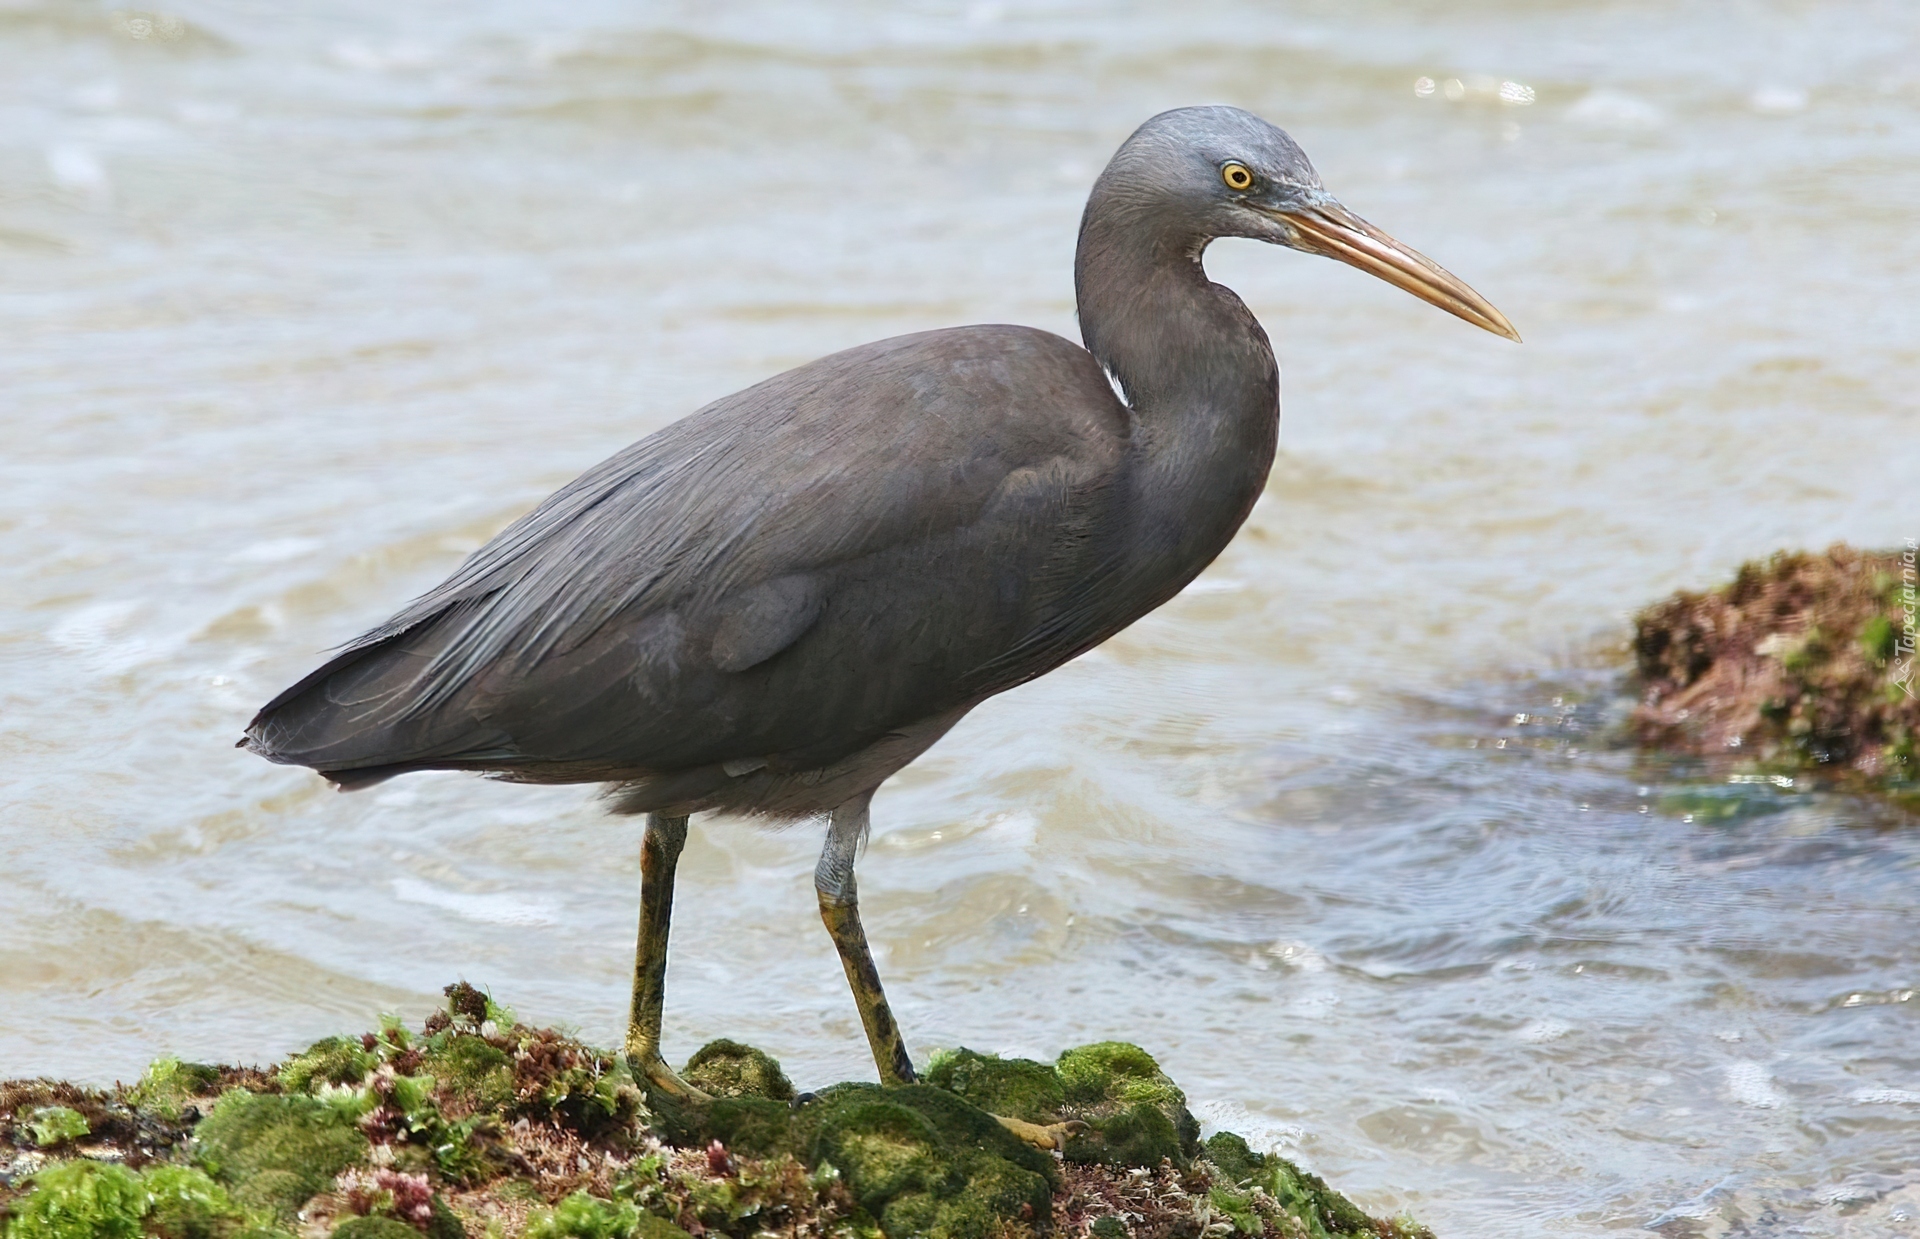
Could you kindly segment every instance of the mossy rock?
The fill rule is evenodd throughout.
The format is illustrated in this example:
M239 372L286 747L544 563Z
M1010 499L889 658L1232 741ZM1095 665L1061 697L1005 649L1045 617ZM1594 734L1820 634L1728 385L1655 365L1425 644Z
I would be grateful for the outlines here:
M513 1061L508 1053L478 1035L444 1036L432 1039L423 1060L423 1070L432 1075L440 1087L462 1100L476 1112L501 1112L515 1101Z
M24 1126L38 1148L52 1148L86 1137L92 1131L89 1120L71 1107L55 1105L34 1108L26 1113Z
M126 1101L140 1110L169 1121L180 1119L187 1101L194 1097L206 1095L216 1088L220 1079L219 1069L210 1065L186 1062L170 1057L163 1057L151 1063L142 1079L126 1092Z
M631 1204L594 1197L583 1191L576 1191L551 1209L538 1211L529 1218L522 1239L694 1239L690 1233L666 1219L640 1211Z
M424 1233L425 1239L466 1239L466 1227L444 1202L437 1196L432 1199L433 1217L423 1230L392 1216L378 1215L351 1217L336 1225L330 1233L330 1239L421 1239Z
M575 1191L552 1208L538 1211L530 1216L522 1234L524 1239L624 1239L639 1234L644 1216L633 1204L602 1199L581 1191Z
M321 1084L350 1085L361 1083L379 1061L376 1055L364 1049L359 1040L336 1036L321 1039L300 1054L286 1060L277 1073L280 1084L290 1092L312 1092Z
M1198 1149L1199 1125L1187 1108L1185 1096L1148 1053L1128 1043L1108 1041L1068 1050L1054 1064L1063 1085L1066 1101L1061 1117L1087 1122L1090 1132L1069 1139L1063 1153L1069 1160L1125 1167L1155 1166L1164 1158L1184 1165Z
M1247 1186L1262 1173L1267 1163L1266 1155L1253 1152L1245 1139L1235 1133L1223 1131L1208 1139L1203 1147L1203 1154L1225 1179L1237 1186Z
M247 1231L245 1212L222 1187L200 1170L187 1166L156 1165L147 1169L141 1177L150 1205L146 1221L147 1232L170 1239L229 1239Z
M1920 703L1912 652L1901 639L1911 614L1911 551L1867 551L1841 544L1820 553L1783 552L1743 565L1728 584L1703 592L1682 591L1636 614L1633 647L1641 697L1629 721L1634 738L1647 748L1708 760L1710 771L1737 770L1748 779L1788 779L1798 793L1821 785L1886 793L1895 804L1912 805L1920 796Z
M650 1214L642 1214L632 1233L634 1239L694 1239L690 1233L666 1219Z
M32 1176L33 1190L14 1206L14 1215L6 1233L10 1239L139 1239L144 1233L142 1221L151 1204L138 1175L116 1164L76 1161L53 1165Z
M671 1143L696 1148L716 1139L736 1153L768 1159L790 1154L811 1170L831 1165L856 1203L891 1237L928 1236L932 1239L988 1239L1013 1222L1047 1218L1056 1177L1051 1158L1014 1137L991 1115L955 1092L923 1083L888 1089L868 1084L842 1084L795 1103L743 1092L696 1106L656 1096L653 1108ZM714 1076L792 1095L778 1064L760 1052L730 1042L723 1050L689 1064L688 1077L697 1079L703 1066Z
M1279 1155L1254 1153L1243 1138L1227 1131L1209 1138L1200 1153L1220 1173L1213 1194L1215 1204L1231 1215L1240 1204L1252 1207L1251 1189L1259 1187L1274 1207L1291 1216L1310 1239L1433 1239L1429 1230L1406 1219L1374 1219L1318 1177ZM1224 1185L1229 1183L1249 1193L1235 1192Z
M957 1094L988 1113L1043 1124L1057 1122L1066 1101L1064 1085L1057 1071L1049 1064L1022 1059L1005 1059L961 1048L936 1055L925 1076L926 1083Z
M357 1216L349 1219L334 1228L330 1233L330 1239L418 1239L421 1232L406 1223L390 1217L368 1216Z
M719 1039L707 1044L693 1055L682 1074L688 1083L716 1097L754 1096L783 1102L792 1101L796 1097L795 1089L776 1060L763 1052L735 1041Z
M368 1143L340 1111L312 1098L298 1095L258 1094L231 1089L196 1128L196 1160L242 1203L289 1217L312 1196L326 1189L339 1172L366 1154Z
M112 1162L74 1161L53 1165L33 1177L33 1190L17 1206L8 1237L14 1239L263 1239L277 1232L250 1226L245 1213L219 1185L195 1168L156 1164L140 1175Z
M948 1092L925 1084L848 1095L827 1104L814 1143L812 1162L836 1166L857 1203L891 1236L927 1235L937 1239L986 1239L1010 1221L1043 1219L1049 1212L1053 1177L1049 1160L1011 1135L992 1116Z
M1185 1166L1197 1149L1199 1126L1187 1108L1184 1095L1143 1049L1124 1042L1102 1042L1066 1051L1052 1066L1030 1060L998 1058L963 1049L939 1056L928 1070L928 1082L951 1091L991 1113L1043 1124L1076 1119L1088 1125L1087 1132L1070 1137L1062 1154L1070 1161L1132 1168L1157 1166L1164 1158Z

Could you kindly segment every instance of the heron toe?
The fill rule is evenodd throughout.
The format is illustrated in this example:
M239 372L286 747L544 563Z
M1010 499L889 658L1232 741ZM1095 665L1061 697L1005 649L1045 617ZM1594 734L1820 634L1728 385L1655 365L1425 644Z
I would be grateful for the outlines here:
M647 1061L633 1064L636 1075L653 1089L657 1089L679 1101L698 1103L705 1103L712 1100L712 1096L690 1084L669 1066L657 1053Z
M1084 1134L1092 1130L1088 1123L1075 1119L1043 1125L1005 1116L994 1115L1000 1124L1024 1142L1039 1149L1051 1151L1063 1150L1069 1137Z

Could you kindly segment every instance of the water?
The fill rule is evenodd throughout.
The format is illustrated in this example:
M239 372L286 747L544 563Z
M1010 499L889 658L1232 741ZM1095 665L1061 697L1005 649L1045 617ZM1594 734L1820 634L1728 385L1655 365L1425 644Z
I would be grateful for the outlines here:
M1333 262L1221 243L1208 264L1261 314L1286 365L1283 455L1247 531L1187 594L1091 656L983 708L881 794L861 885L884 973L916 1054L955 1044L1041 1055L1107 1035L1146 1043L1215 1120L1292 1151L1379 1210L1411 1209L1445 1235L1911 1235L1920 1230L1920 833L1852 800L1750 791L1732 816L1687 811L1668 775L1600 742L1626 614L1773 548L1920 537L1911 272L1920 256L1920 10L1897 3L1044 4L858 5L197 4L173 16L11 0L0 6L0 388L5 394L0 711L0 1070L126 1080L156 1053L263 1060L389 1009L417 1017L457 975L487 984L528 1017L617 1038L634 924L635 824L601 816L591 793L420 775L350 798L230 748L254 707L578 470L709 399L838 346L943 324L1016 320L1072 334L1070 245L1090 177L1134 123L1166 105L1232 101L1289 127L1347 203L1472 281L1527 335L1517 349ZM670 1054L724 1033L767 1046L806 1084L871 1071L808 885L817 832L699 823L685 860L667 1012Z

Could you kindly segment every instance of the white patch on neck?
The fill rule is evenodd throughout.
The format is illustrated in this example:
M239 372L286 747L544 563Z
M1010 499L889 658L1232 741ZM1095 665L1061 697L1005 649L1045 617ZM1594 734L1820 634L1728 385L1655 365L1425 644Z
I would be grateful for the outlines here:
M1103 362L1101 367L1114 393L1122 405L1130 410L1133 408L1130 398L1119 376Z

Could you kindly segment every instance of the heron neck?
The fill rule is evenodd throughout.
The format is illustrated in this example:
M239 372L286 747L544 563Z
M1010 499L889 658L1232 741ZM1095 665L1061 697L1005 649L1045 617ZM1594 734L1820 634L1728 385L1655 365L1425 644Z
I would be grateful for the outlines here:
M1076 269L1079 318L1086 347L1119 383L1132 415L1137 486L1132 501L1146 529L1139 531L1157 551L1187 562L1193 576L1219 553L1246 517L1264 487L1278 440L1278 370L1268 339L1253 315L1231 290L1209 281L1199 259L1207 238L1119 226L1091 207L1081 233Z

